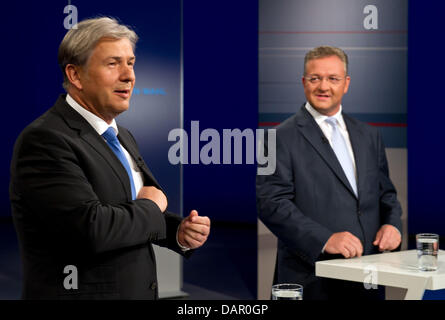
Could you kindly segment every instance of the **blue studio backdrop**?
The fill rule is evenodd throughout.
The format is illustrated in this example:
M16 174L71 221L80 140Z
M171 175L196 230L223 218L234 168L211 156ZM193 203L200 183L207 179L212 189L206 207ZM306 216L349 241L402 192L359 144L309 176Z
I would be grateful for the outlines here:
M63 93L61 72L57 63L57 49L66 31L64 22L68 15L63 9L70 3L78 9L78 21L100 15L116 17L123 23L132 26L139 36L136 52L136 84L129 110L117 118L118 123L129 128L135 136L146 161L169 196L169 209L179 213L181 209L181 166L169 164L168 150L174 143L167 140L170 130L183 127L189 133L191 121L199 121L202 129L213 128L219 131L225 128L255 128L257 123L256 70L257 26L256 3L245 4L244 11L238 11L238 22L229 24L227 18L236 13L231 6L221 5L218 11L216 6L198 2L182 4L180 0L156 1L130 1L124 6L119 1L86 1L80 0L57 3L14 2L6 10L2 10L2 24L9 29L4 35L9 49L3 50L4 72L9 78L1 80L8 89L8 93L3 100L5 106L4 113L8 119L3 126L4 155L0 164L0 172L3 183L0 187L0 217L10 217L8 192L9 166L14 142L23 128L53 105L59 94ZM254 192L255 165L216 165L190 164L184 166L184 215L194 208L218 221L256 223ZM181 69L181 27L184 23L184 75ZM185 77L183 102L181 77ZM248 10L251 18L242 19ZM185 103L185 114L182 113L182 103ZM226 60L228 68L220 67ZM185 14L182 22L181 9ZM235 202L238 210L232 209Z
M181 90L181 2L177 0L169 0L153 3L131 1L124 6L116 1L71 1L69 7L67 2L51 3L31 2L24 7L22 2L13 5L6 19L9 32L7 36L10 52L3 52L6 68L5 73L11 75L6 86L13 92L6 98L5 105L11 106L7 111L9 120L5 123L7 127L5 134L7 138L6 157L2 159L1 173L5 182L1 187L1 213L3 217L11 215L8 200L9 162L12 152L13 144L21 130L32 121L52 106L60 94L64 92L62 85L62 74L57 62L58 47L68 29L78 21L99 16L110 16L133 28L140 38L136 46L137 61L135 66L136 82L129 110L116 118L119 124L130 129L138 142L141 153L160 184L167 193L169 202L169 210L181 214L181 178L180 167L170 165L167 158L168 150L167 137L170 130L181 126L182 107L180 94ZM182 295L182 263L181 257L165 249L155 247L158 268L159 294L160 298Z
M257 128L257 5L256 1L239 4L235 1L216 4L203 1L183 2L179 0L155 1L127 1L124 5L117 1L90 1L80 0L51 3L30 1L12 2L0 14L5 44L2 48L3 74L2 84L7 91L2 101L4 108L2 129L4 154L0 161L0 172L3 183L0 187L0 221L10 222L9 187L9 168L14 142L23 128L51 107L63 90L61 72L57 63L57 52L60 42L67 31L63 25L71 12L63 12L67 5L76 6L79 20L100 15L115 17L135 30L140 38L136 48L136 84L129 110L117 118L118 123L130 129L138 142L141 152L155 176L169 196L169 210L186 215L192 209L198 209L200 214L209 216L214 226L219 222L227 223L231 228L240 224L241 228L235 231L243 240L226 235L233 244L224 243L222 248L210 243L215 239L222 239L214 228L209 243L195 254L188 265L191 282L195 277L202 287L217 291L249 292L244 297L256 297L256 250L255 165L205 165L201 164L178 166L169 163L168 150L175 143L168 140L168 134L173 129L182 127L190 133L190 121L200 121L201 128L228 129ZM203 276L201 269L208 266L209 253L231 264L231 268L223 263L218 263L223 270L215 269ZM210 288L209 282L221 279ZM221 253L225 250L231 257L226 257ZM230 288L234 282L239 283L237 287ZM241 280L233 276L239 272ZM237 254L242 254L245 258L239 259ZM246 225L250 232L243 232ZM12 264L4 259L5 264Z
M117 118L118 123L130 129L138 142L141 152L157 179L169 196L169 210L180 213L180 167L169 165L167 157L168 151L167 135L170 130L180 127L181 107L180 97L181 79L180 75L181 35L181 8L179 0L169 0L160 2L141 2L133 1L133 6L128 3L124 6L119 1L70 1L77 9L78 21L99 15L115 17L135 30L139 37L136 49L136 82L130 109ZM15 3L6 17L10 31L6 35L11 51L2 53L6 66L6 74L10 75L7 86L11 90L3 103L8 106L7 110L8 120L3 127L6 145L1 164L1 175L4 182L1 186L1 216L10 216L8 198L9 164L14 142L23 128L53 105L59 94L64 93L62 86L62 75L57 62L58 47L66 32L64 21L69 15L63 11L68 2L59 2L56 6L52 3L29 2L25 11L21 3Z
M444 102L441 98L442 83L439 79L441 75L445 74L445 66L441 61L440 55L434 53L440 45L437 40L442 36L444 28L443 21L443 14L445 7L444 2L425 3L421 1L409 1L408 80L408 204L409 208L408 229L410 240L410 247L415 249L415 234L427 232L440 234L440 241L439 247L445 248L445 210L443 202L443 198L445 175L445 162L443 120L445 116ZM445 300L445 289L438 292L426 291L423 299L440 299Z

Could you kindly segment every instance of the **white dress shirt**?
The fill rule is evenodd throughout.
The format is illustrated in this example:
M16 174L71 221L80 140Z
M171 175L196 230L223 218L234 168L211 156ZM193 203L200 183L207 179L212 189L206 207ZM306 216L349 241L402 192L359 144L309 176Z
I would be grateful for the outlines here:
M313 117L328 140L332 148L332 126L328 124L325 120L329 117L320 113L316 110L307 102L305 106L307 110ZM354 174L357 181L357 173L354 155L347 128L342 115L342 107L340 104L340 109L335 115L331 116L337 119L338 123L339 130L345 140L349 154L351 158L353 164Z
M106 123L105 121L89 111L84 108L79 104L67 93L66 102L84 118L95 130L100 136L109 128L107 127L112 127L115 131L116 135L118 135L118 130L117 125L114 119L113 119L111 124ZM143 177L142 173L136 164L134 160L122 144L121 146L127 160L130 165L132 175L135 189L136 196L144 184Z

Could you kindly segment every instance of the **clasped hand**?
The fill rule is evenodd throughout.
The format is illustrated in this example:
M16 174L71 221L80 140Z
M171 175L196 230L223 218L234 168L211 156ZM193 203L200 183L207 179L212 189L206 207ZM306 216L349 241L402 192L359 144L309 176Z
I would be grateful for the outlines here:
M325 252L331 254L342 254L345 258L360 257L363 253L363 247L361 241L355 236L349 232L339 232L333 234L328 240L325 246ZM378 246L380 251L388 251L396 249L401 244L401 237L399 232L393 225L383 225L379 230L376 235L373 245Z

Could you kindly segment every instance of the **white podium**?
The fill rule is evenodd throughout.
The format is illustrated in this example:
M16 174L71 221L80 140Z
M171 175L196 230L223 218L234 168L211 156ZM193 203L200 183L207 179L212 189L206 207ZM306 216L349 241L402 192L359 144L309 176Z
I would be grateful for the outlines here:
M391 252L365 256L359 258L345 259L339 259L316 262L316 276L366 283L372 283L380 285L407 289L405 300L421 300L425 290L434 290L445 289L445 250L439 250L438 257L438 270L426 272L417 270L417 255L416 250L407 250L409 251Z

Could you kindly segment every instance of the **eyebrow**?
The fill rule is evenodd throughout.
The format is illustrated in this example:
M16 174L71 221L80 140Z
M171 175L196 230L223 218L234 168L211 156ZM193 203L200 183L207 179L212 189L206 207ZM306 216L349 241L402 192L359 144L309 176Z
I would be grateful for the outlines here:
M343 77L340 75L335 73L333 74L328 75L328 77L336 76L337 77ZM320 75L315 73L316 74L310 74L307 76L315 76L320 77Z
M118 56L109 56L111 57L107 57L107 59L113 59L118 61L122 61L122 57ZM136 58L135 56L131 56L128 60L135 60Z

